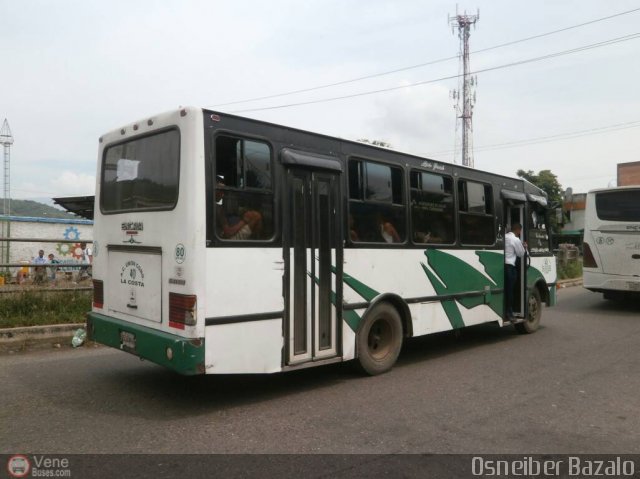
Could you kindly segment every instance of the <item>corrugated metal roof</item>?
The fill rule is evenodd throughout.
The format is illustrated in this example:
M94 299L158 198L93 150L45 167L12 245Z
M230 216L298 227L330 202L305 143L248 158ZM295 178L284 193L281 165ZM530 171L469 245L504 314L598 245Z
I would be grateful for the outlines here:
M94 214L94 204L95 196L78 196L76 197L66 197L52 198L54 202L68 211L81 217L91 220L93 220Z

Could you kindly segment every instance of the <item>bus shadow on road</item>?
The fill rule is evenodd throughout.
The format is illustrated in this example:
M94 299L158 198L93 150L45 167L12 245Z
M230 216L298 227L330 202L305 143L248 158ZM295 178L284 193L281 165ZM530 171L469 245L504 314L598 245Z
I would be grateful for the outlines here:
M517 339L522 336L517 333L513 327L508 326L504 328L497 327L497 323L488 323L456 330L433 334L409 339L405 341L402 352L398 360L398 366L406 365L418 362L426 361L479 347L487 347L493 344ZM544 330L544 326L540 326L540 331Z
M406 341L394 371L382 377L370 378L359 373L353 362L342 363L295 371L271 374L215 375L186 377L152 364L127 361L112 369L102 369L99 373L86 378L86 390L75 407L82 409L95 408L102 413L159 420L170 420L213 413L224 414L227 410L252 404L267 403L271 401L290 401L291 397L311 391L321 394L323 389L337 387L344 383L363 381L391 381L393 374L402 374L405 366L428 366L429 361L497 343L510 341L520 336L511 328L502 329L491 323L467 328L459 332L440 333ZM91 402L83 401L87 394L93 398Z
M636 315L640 312L640 300L637 298L625 298L627 299L615 300L607 300L603 299L594 305L593 309L599 312L606 313L608 312L613 313L628 313Z

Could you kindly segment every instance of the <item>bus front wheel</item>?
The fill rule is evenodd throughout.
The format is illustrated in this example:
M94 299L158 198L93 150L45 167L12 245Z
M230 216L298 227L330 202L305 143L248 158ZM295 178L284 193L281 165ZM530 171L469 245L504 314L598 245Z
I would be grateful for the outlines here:
M541 296L537 288L533 287L529 292L528 299L528 313L526 318L523 322L515 324L515 329L522 334L529 334L535 332L539 327L542 310Z
M366 374L373 375L381 374L390 370L396 362L402 346L403 334L402 322L398 311L388 303L380 303L372 308L367 314L361 327L357 334L356 341L358 356L358 363L360 367Z

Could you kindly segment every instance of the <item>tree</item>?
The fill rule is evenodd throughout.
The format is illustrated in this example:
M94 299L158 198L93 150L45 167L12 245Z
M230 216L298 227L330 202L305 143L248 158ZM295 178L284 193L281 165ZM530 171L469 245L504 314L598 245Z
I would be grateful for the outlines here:
M548 197L548 202L550 207L556 207L561 205L563 197L563 191L562 187L558 181L557 176L549 170L541 170L537 175L531 170L526 171L522 170L518 170L516 175L530 182L547 193Z

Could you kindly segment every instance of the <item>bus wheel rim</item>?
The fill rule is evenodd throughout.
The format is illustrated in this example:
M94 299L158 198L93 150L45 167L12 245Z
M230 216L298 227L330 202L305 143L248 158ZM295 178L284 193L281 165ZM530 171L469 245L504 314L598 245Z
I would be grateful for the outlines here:
M532 294L529 299L529 319L530 321L534 321L537 319L538 315L538 304L534 296Z
M369 331L367 344L370 356L377 360L382 360L388 355L391 349L393 340L393 330L390 321L384 317L380 317L374 321Z

